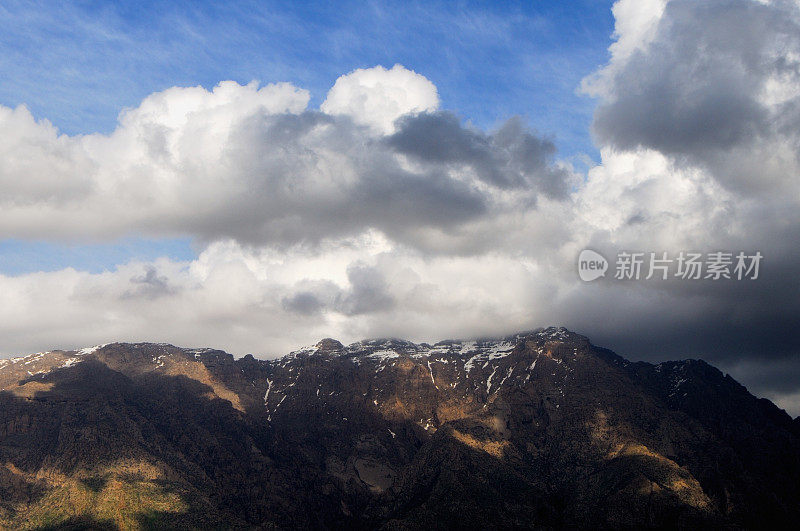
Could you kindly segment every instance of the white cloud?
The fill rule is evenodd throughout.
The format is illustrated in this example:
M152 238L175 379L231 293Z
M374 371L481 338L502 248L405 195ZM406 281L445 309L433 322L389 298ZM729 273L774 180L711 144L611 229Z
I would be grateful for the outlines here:
M7 140L0 154L0 182L5 188L0 200L0 237L82 240L104 240L129 235L160 236L188 235L204 242L230 238L256 245L292 245L299 242L315 244L324 239L357 235L373 228L409 245L424 244L427 239L452 249L459 245L461 227L492 217L490 213L507 207L511 198L495 192L498 187L533 185L529 190L518 190L513 201L535 203L538 194L563 195L568 174L552 164L553 143L534 136L516 119L491 135L471 133L453 116L447 114L448 135L460 135L483 142L479 150L458 151L449 160L413 161L383 135L383 125L376 130L357 125L373 118L385 124L408 114L436 108L436 89L427 79L398 65L388 71L380 67L355 72L339 79L319 112L307 109L310 94L287 83L243 86L227 80L209 91L201 87L173 88L148 96L138 107L124 111L111 135L62 136L46 121L36 122L24 106L13 110L0 106L0 128Z
M92 175L94 164L79 144L70 138L59 134L55 127L47 121L37 123L27 108L23 106L12 109L0 105L0 134L4 140L0 144L0 185L3 191L0 202L4 209L16 209L27 214L27 219L15 219L10 226L24 226L33 221L32 205L54 202L69 204L89 194L93 186Z
M338 78L321 106L322 111L332 115L347 115L359 124L369 126L379 133L386 134L394 132L394 121L405 114L436 110L439 106L438 92L434 84L423 76L398 64L387 70L382 66L366 69L359 69Z
M542 306L543 300L534 301L537 291L531 284L530 268L508 256L428 258L415 251L398 247L387 249L379 237L369 235L339 243L323 252L297 248L281 253L245 248L231 241L215 243L189 264L160 259L151 264L128 263L112 272L93 274L71 270L0 278L5 303L0 310L0 335L6 338L2 347L5 354L60 347L66 348L117 340L168 341L184 345L208 345L225 348L237 354L277 355L330 334L348 342L375 335L396 334L421 339L495 332L498 318L506 319L508 331L531 324L530 307ZM301 292L319 296L323 313L305 313L286 310L283 301Z
M609 47L611 58L609 65L584 79L580 88L586 93L595 97L613 97L613 75L625 64L635 52L645 50L654 39L656 27L660 20L668 0L617 0L611 9L615 20L614 35L615 40Z

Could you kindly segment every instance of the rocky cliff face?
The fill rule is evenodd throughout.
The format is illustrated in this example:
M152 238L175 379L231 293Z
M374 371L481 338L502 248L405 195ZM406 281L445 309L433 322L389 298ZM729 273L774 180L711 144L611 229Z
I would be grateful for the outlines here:
M363 341L346 347L331 338L277 360L236 359L221 351L148 344L114 344L77 351L56 351L0 362L0 526L213 527L441 528L560 527L788 527L800 517L800 427L769 401L753 397L738 383L701 361L631 363L564 329L551 328L497 340L419 344L396 340Z

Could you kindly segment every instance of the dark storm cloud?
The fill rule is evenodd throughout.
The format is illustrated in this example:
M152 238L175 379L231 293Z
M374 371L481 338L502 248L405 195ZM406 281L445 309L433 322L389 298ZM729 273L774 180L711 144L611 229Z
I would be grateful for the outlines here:
M800 48L800 10L796 4L778 1L767 5L745 0L672 0L666 7L651 44L633 55L611 78L611 93L596 109L593 131L600 142L624 149L647 147L709 168L720 181L738 189L751 191L787 178L785 174L772 176L754 175L748 164L747 175L736 172L743 159L775 155L773 151L765 150L762 142L787 141L795 145L795 157L800 143L800 100L795 96L780 104L770 105L763 96L770 79L780 78L795 83L800 82L800 62L795 54Z
M722 223L697 229L690 237L709 251L759 250L765 255L760 278L755 281L687 281L620 283L586 287L564 304L565 318L595 341L632 358L656 361L665 359L702 358L729 371L755 392L774 395L800 391L800 280L800 256L795 249L800 237L800 217L797 213L798 181L800 174L800 99L795 88L800 84L800 6L793 2L779 1L766 4L745 0L673 0L668 2L649 43L600 71L601 100L594 116L593 131L600 144L627 151L645 147L666 154L678 168L699 169L733 193ZM637 240L642 251L660 251L647 244L648 234L661 212L644 207L628 219L627 228L642 231ZM612 254L619 250L610 240L605 252Z
M800 382L800 364L794 359L788 358L784 360L775 360L768 364L755 362L747 360L730 365L724 364L719 367L741 382L746 381L749 389L755 394L762 397L765 393L774 394L790 394L799 393L797 382Z
M566 172L552 165L551 160L556 151L554 144L527 131L519 118L512 118L493 134L489 134L464 127L453 113L443 111L435 113L422 113L401 118L397 123L398 131L386 139L387 143L397 151L433 165L462 165L472 167L483 181L503 189L527 188L536 190L549 197L563 198L567 195Z
M757 395L774 397L789 392L800 392L800 303L800 265L795 242L800 240L800 224L781 228L756 227L744 238L729 238L720 235L711 250L762 252L763 258L757 280L685 280L672 278L667 281L647 280L622 281L613 279L615 248L595 246L604 256L612 258L609 278L587 285L571 294L557 311L562 313L561 322L589 337L595 344L610 348L629 359L656 362L671 359L700 358L730 373ZM791 411L800 415L799 407Z

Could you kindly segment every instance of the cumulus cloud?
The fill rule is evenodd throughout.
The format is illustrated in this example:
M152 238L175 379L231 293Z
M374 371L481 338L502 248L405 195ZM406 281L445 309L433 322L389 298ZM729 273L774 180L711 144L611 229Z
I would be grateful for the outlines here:
M396 65L388 70L381 66L367 69L358 69L337 79L320 108L326 114L350 116L355 123L366 126L380 134L387 134L394 131L394 122L403 115L437 110L439 106L438 92L434 84L426 78L400 65Z
M667 2L633 2L625 0L616 4L618 42L609 65L584 81L585 91L602 98L595 115L594 132L601 143L623 149L650 148L707 169L723 184L742 193L799 193L797 177L800 166L800 8L797 3L788 1L758 2L751 0L674 0Z
M553 165L553 144L526 130L519 120L513 120L491 135L464 129L453 115L446 115L447 130L434 131L440 142L457 144L470 134L477 140L476 149L450 153L448 160L410 160L408 145L431 140L431 133L413 124L441 121L445 115L428 115L425 111L436 107L436 89L427 79L401 67L358 70L339 79L319 112L307 108L308 93L289 84L245 85L225 81L209 92L201 87L170 89L147 97L139 107L123 112L114 133L71 137L59 134L48 122L36 122L25 108L0 108L0 129L6 130L9 139L0 167L0 181L7 185L0 201L0 234L9 237L107 239L135 233L156 236L189 235L206 242L228 238L256 245L314 244L325 238L352 236L374 228L403 243L457 246L463 226L490 218L492 212L508 207L510 198L493 194L493 188L517 187L523 199L534 205L538 193L563 198L568 172ZM403 124L400 136L385 137L383 129L363 126L367 118Z
M54 202L68 204L78 201L90 193L94 185L91 175L95 168L89 155L73 140L58 133L57 129L47 121L36 122L28 110L23 106L12 109L0 105L0 132L4 140L0 145L0 184L4 192L0 197L0 204L5 208L29 209L28 219L18 219L10 225L16 229L25 227L34 215L30 210L32 205Z

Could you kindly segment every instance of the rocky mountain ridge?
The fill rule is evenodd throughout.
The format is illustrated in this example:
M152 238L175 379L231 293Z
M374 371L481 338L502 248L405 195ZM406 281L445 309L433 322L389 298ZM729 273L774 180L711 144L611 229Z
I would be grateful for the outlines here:
M734 380L702 361L632 363L563 328L548 328L503 338L418 344L394 339L363 341L346 346L330 338L275 360L242 359L214 349L185 349L163 344L111 344L74 351L53 351L0 362L0 527L32 522L30 527L80 525L134 528L169 526L375 528L546 527L787 527L800 513L800 430L794 420L767 400L755 398Z

